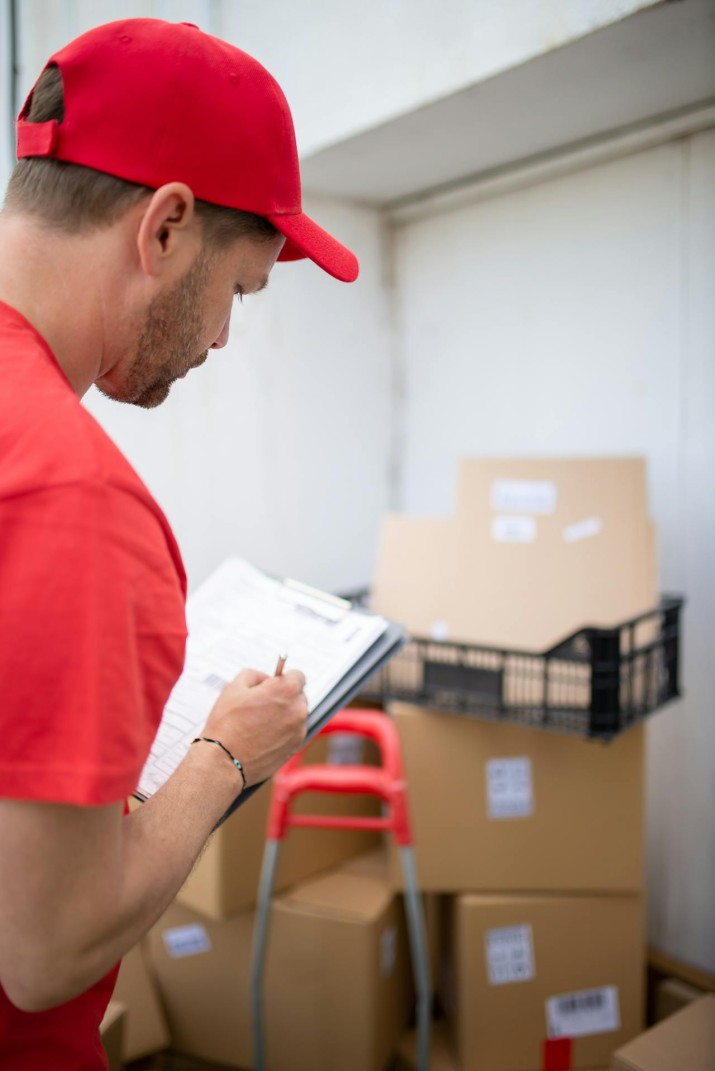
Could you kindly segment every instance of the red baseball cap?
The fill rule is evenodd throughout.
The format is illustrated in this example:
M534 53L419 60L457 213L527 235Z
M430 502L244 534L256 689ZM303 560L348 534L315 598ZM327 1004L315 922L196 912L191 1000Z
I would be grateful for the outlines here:
M31 93L17 121L17 158L42 156L82 165L153 189L172 181L184 181L200 200L265 216L286 238L279 260L309 258L337 279L353 282L359 272L356 256L302 212L299 165L292 118L284 94L272 76L250 55L188 23L175 24L153 19L129 19L99 26L80 36L50 58L47 65L59 67L63 80L65 107L64 121L27 122Z

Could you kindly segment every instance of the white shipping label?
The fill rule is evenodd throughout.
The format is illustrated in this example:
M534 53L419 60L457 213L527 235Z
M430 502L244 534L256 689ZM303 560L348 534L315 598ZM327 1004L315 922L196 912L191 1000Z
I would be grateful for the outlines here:
M342 733L336 733L329 736L328 754L327 761L329 765L362 765L364 761L364 753L365 739L356 734Z
M162 935L167 952L172 958L179 958L209 951L212 946L207 931L203 925L195 923L165 930Z
M394 970L396 962L397 948L397 929L394 925L385 929L382 933L380 939L380 950L381 972L384 977L389 977Z
M549 1038L569 1037L574 1038L604 1033L621 1029L618 990L616 986L603 987L564 994L547 999L546 1004L547 1034Z
M530 513L537 514L550 514L555 511L557 500L557 488L555 483L551 481L496 480L492 483L491 492L491 507L496 512Z
M493 518L491 529L492 538L498 543L526 543L533 542L537 535L537 524L532 516L507 516L501 515Z
M592 517L572 524L563 529L563 539L568 542L574 542L593 537L601 533L603 529L603 523L601 519L597 517Z
M486 782L488 813L490 818L498 819L531 817L534 812L531 759L527 757L492 759L486 762Z
M531 926L527 924L489 930L485 935L487 969L490 985L495 986L532 980L535 976L532 933Z

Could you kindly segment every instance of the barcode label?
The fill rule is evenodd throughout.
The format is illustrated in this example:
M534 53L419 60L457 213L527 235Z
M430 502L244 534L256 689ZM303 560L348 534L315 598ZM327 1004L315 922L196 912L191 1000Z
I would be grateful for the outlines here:
M523 925L493 929L486 932L485 937L487 967L489 982L492 986L528 981L535 977L532 935L531 925Z
M491 494L491 507L494 512L510 513L539 514L545 515L553 513L556 507L557 497L557 486L551 481L497 480L492 483Z
M332 765L361 765L364 761L364 751L365 739L355 734L337 733L329 736L327 764Z
M531 817L534 811L531 760L527 757L517 757L488 760L486 764L486 781L488 814L490 819L502 819Z
M603 529L603 523L601 519L597 517L592 517L579 522L574 523L563 529L563 539L568 542L574 542L593 537L601 533Z
M617 986L607 986L600 988L569 993L550 998L546 1002L547 1033L549 1038L569 1037L574 1038L614 1031L620 1029L620 1014Z
M226 687L229 682L214 673L209 673L204 679L204 683L210 687L218 691L222 691Z
M491 533L493 540L499 543L531 543L537 538L537 527L535 519L531 516L521 516L499 515L492 519Z
M167 952L173 958L179 958L209 951L211 947L211 942L205 927L197 923L194 923L176 927L165 930L162 935Z

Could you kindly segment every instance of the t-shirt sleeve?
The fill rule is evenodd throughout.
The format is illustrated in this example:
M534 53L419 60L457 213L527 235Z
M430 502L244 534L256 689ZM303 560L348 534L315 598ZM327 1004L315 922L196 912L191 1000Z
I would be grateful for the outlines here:
M182 669L186 636L183 591L161 525L143 502L126 490L91 482L49 488L0 501L0 796L94 806L119 801L134 791L171 689Z

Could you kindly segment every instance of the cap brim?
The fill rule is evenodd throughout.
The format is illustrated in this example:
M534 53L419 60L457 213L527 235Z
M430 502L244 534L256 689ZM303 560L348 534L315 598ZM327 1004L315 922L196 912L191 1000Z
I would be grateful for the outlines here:
M340 281L351 282L358 277L359 265L355 255L305 214L299 213L286 215L270 215L266 218L285 236L286 240L278 259L284 261L308 258L329 274Z

